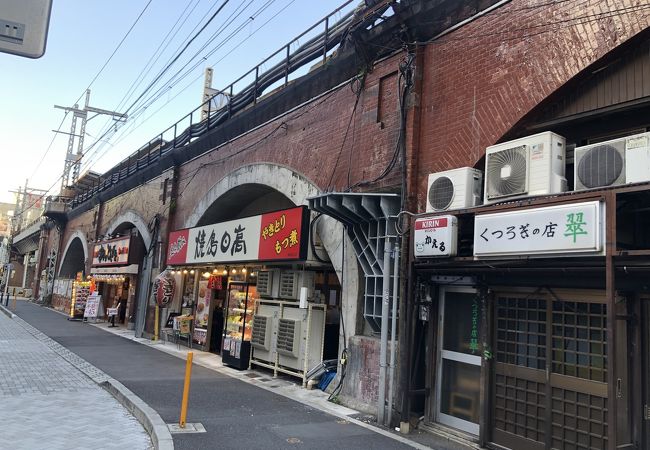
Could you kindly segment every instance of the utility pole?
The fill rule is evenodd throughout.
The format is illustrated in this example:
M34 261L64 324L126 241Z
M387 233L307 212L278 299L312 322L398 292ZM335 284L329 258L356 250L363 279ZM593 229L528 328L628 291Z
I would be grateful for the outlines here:
M205 120L209 115L227 104L229 100L228 95L216 89L212 89L213 69L207 66L204 75L204 84L202 102L201 121Z
M79 109L78 103L71 107L66 107L54 105L55 108L61 109L73 113L70 133L61 133L69 135L68 145L65 160L63 178L62 176L61 192L67 186L74 184L78 180L83 154L83 150L86 122L99 115L108 115L117 121L126 121L128 116L125 114L89 106L90 89L86 89L84 109ZM78 119L81 123L78 135L76 131ZM75 141L78 137L76 154L74 153ZM97 113L88 119L88 112Z

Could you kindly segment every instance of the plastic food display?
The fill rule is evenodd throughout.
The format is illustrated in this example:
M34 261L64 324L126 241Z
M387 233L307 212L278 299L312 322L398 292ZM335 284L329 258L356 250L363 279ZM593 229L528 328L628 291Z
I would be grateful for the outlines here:
M249 364L250 352L250 341L252 333L251 325L257 299L257 292L255 286L251 284L240 282L231 282L229 288L226 323L224 333L222 359L224 363L240 369L247 368Z

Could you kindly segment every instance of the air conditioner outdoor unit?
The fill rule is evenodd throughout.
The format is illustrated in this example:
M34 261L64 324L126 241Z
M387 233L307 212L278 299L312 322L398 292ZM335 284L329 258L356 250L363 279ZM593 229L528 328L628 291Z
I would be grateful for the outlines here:
M260 315L255 315L253 319L251 341L251 345L262 350L271 351L271 344L272 324L273 318L271 317Z
M468 167L464 167L447 171L429 174L428 179L427 202L426 212L430 212L459 209L471 207L478 205L481 201L481 193L483 178L482 171Z
M643 133L635 135L580 147L576 147L574 171L575 178L575 190L580 190L639 182L650 181L650 133Z
M298 359L301 351L301 321L292 319L281 318L278 323L277 346L277 352Z
M491 146L486 149L486 161L484 198L484 203L491 203L529 196L553 194L566 191L565 164L565 139L561 136L551 132L545 132Z
M256 286L257 292L261 297L272 298L278 296L279 284L279 270L276 269L272 270L261 270L257 273Z
M315 276L314 272L308 271L281 271L279 278L279 290L278 297L283 299L294 300L299 300L300 287L307 287L309 294L311 296L315 288Z

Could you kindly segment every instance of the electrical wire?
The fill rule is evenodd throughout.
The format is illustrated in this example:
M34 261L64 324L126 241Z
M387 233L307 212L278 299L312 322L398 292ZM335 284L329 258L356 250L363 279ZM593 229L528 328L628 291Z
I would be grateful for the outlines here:
M270 5L277 0L269 0L257 10L215 47L208 54L203 56L200 60L184 72L186 73L168 86L167 85L169 82L178 76L184 68L176 72L166 83L166 90L163 92L161 87L156 93L152 94L153 98L141 107L137 114L143 113L169 89L173 87L181 81L212 54L241 32L250 21L254 20L257 16L270 7ZM192 59L199 55L202 49L203 49L218 36L221 32L225 30L227 26L223 26L214 33L208 42L206 42L200 50L196 52ZM229 25L233 23L243 12L245 8L240 11L235 10L225 22ZM283 9L259 27L256 32L267 24L288 6L287 4ZM203 74L199 74L183 91L188 88L191 84L199 78ZM180 93L179 93L165 103L165 106L167 104L177 97ZM245 6L247 7L253 2L251 1ZM137 124L133 120L130 124ZM132 131L124 137L124 138L132 133ZM102 157L94 159L97 161ZM160 108L155 112L159 112ZM104 156L105 152L100 156ZM136 126L133 130L138 128ZM140 125L145 122L141 122ZM233 20L233 15L235 16Z
M129 136L147 121L156 115L163 108L194 84L199 79L203 76L203 74L199 74L194 78L182 89L169 99L148 117L142 121L141 121L139 125L131 129L126 135L122 136L116 141L115 145L119 145L124 139ZM285 6L245 38L239 41L239 43L218 60L210 65L214 66L231 54L236 49L274 19L294 2L296 0L290 0Z

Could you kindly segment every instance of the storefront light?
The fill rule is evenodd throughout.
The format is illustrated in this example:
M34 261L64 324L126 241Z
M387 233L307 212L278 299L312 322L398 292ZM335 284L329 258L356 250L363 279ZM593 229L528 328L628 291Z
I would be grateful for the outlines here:
M242 268L242 273L245 274L247 273L247 269L246 268Z
M218 273L218 269L216 267L213 271L214 274L217 274Z
M222 273L223 275L227 275L228 273L228 272L225 268Z
M234 267L231 271L231 272L233 275L237 273L237 271Z
M195 272L194 269L190 270L189 274L190 273L192 276Z
M207 271L203 273L203 277L205 278L209 278L211 274L209 274L211 273Z
M186 268L184 271L183 269L183 274L188 274L188 270Z

